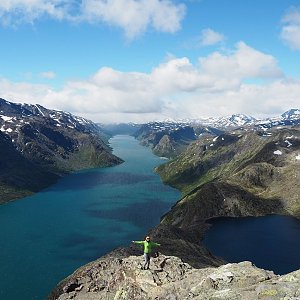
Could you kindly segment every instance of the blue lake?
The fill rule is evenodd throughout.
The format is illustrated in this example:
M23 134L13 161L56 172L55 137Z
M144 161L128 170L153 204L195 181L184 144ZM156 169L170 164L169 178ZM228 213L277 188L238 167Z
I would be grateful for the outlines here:
M125 160L123 164L111 168L87 170L75 173L61 179L54 185L32 196L0 206L0 272L1 276L0 285L0 300L23 300L44 299L55 285L62 279L73 272L76 268L97 258L118 246L127 245L134 239L142 239L149 229L158 224L160 218L180 197L180 193L176 190L165 185L161 182L160 177L153 172L154 168L164 161L153 155L150 150L139 145L134 138L127 136L115 136L110 141L116 155Z
M230 262L237 262L247 260L251 261L258 267L274 271L277 274L285 274L300 268L300 220L291 217L283 216L271 215L263 217L229 218L219 218L208 221L212 226L207 232L203 242L212 253L225 259Z

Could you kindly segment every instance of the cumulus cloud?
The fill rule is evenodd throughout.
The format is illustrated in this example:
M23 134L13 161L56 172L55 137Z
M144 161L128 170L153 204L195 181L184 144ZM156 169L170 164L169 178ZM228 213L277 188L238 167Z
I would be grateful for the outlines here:
M221 91L217 93L210 93L206 92L202 93L196 93L188 97L177 102L175 110L176 112L180 112L177 117L183 116L193 118L230 115L234 113L244 113L259 118L281 115L285 111L291 108L295 108L299 107L300 87L300 80L279 79L264 85L249 84L243 83L236 89Z
M296 50L300 50L300 7L293 7L283 16L282 21L283 25L282 27L280 36L283 41L291 48Z
M225 36L209 28L205 28L207 29L203 29L200 36L200 46L209 46L217 44L225 40Z
M199 58L198 64L192 64L188 58L184 57L180 58L172 57L157 66L150 73L134 72L123 72L107 67L102 68L85 80L67 82L61 90L55 90L48 85L35 85L23 83L13 83L4 79L0 80L1 97L11 101L38 103L50 108L60 109L84 116L99 122L128 121L143 122L155 119L163 119L167 117L179 118L211 116L216 116L238 112L248 113L256 116L260 114L269 114L298 106L300 95L300 80L287 80L278 67L275 59L270 55L258 51L240 41L232 51L222 52L215 52L205 57ZM262 84L248 84L249 79L261 80Z
M55 19L61 19L66 18L68 14L68 10L70 6L67 0L5 0L0 2L0 24L8 26L13 25L17 25L23 23L32 23L43 16L47 15Z
M226 81L225 82L230 88L230 80L239 83L244 79L259 78L263 79L270 78L274 78L282 76L282 71L278 68L276 59L271 55L256 50L243 42L237 43L235 51L228 54L224 54L219 52L215 52L204 58L199 59L203 73Z
M169 0L112 0L108 1L104 0L86 0L82 2L81 11L82 9L82 19L90 22L97 22L101 21L124 29L127 38L131 39L141 34L149 27L151 27L158 31L173 33L180 29L181 25L180 24L185 14L185 6L182 4L176 4Z
M170 0L82 0L78 2L65 0L5 0L0 2L0 18L2 25L17 25L21 23L32 23L44 16L56 19L77 22L104 23L121 28L128 39L132 39L144 33L149 27L161 32L172 33L178 31L181 27L181 22L184 17L186 8L184 4L177 4Z

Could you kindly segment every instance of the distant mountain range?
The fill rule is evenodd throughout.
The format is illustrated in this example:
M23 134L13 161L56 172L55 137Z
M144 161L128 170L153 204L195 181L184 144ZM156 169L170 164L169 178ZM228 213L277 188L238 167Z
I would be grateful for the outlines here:
M238 127L251 126L261 126L259 125L267 126L270 128L276 126L290 126L300 124L300 109L290 109L279 116L270 118L262 119L257 119L251 116L248 116L244 114L234 114L230 116L224 117L213 117L202 119L170 120L163 121L157 123L170 124L178 124L179 126L182 124L187 125L191 125L195 126L195 124L205 126L216 128L223 130L228 129L233 129Z
M300 124L300 109L292 109L277 117L260 120L241 114L235 114L228 117L178 121L168 120L161 122L152 122L145 124L135 124L131 123L125 124L101 125L66 112L48 109L40 105L23 104L13 103L0 98L0 203L16 198L23 197L49 185L62 175L80 169L93 167L112 166L123 161L112 154L107 142L110 135L118 134L133 134L143 145L151 147L154 153L160 156L174 158L183 152L189 144L203 136L214 138L224 133L233 131L240 133L251 131L256 131L262 136L271 136L275 128L290 127Z
M253 117L242 114L234 114L227 117L186 120L170 120L155 122L150 122L146 124L140 125L139 129L135 132L134 136L141 141L141 144L151 147L154 153L160 156L175 157L183 151L190 142L204 135L217 136L226 132L235 131L256 131L261 132L261 135L266 136L272 135L272 130L278 128L289 126L294 126L300 124L300 109L292 109L277 117L269 118L262 120L258 120Z
M148 271L140 272L140 263L136 258L140 250L132 246L125 248L119 248L101 258L82 267L64 280L53 290L47 300L66 299L72 293L78 299L92 299L87 292L92 288L104 299L107 295L106 287L112 287L113 295L120 299L118 292L123 290L126 299L174 299L222 299L279 299L283 294L286 299L291 299L299 289L300 270L280 277L272 272L256 269L251 262L243 262L238 264L228 263L216 257L201 244L205 233L211 225L210 219L221 217L235 217L262 216L276 214L293 216L300 219L299 183L300 179L300 126L297 120L297 110L282 115L279 123L271 119L275 127L270 129L261 126L254 121L248 119L244 124L241 116L234 116L230 121L237 125L230 130L223 129L223 133L214 136L208 126L206 134L196 135L194 128L203 128L203 124L193 127L187 123L165 122L156 122L143 125L136 134L142 143L147 143L156 151L167 141L180 145L180 141L191 140L188 146L177 156L156 168L164 183L181 190L182 197L161 219L160 224L147 233L154 240L161 244L159 258L153 259L152 264L157 264ZM282 230L274 223L270 233ZM222 242L231 243L230 239L223 237ZM91 278L91 270L96 270L97 274ZM191 264L184 270L185 263ZM247 239L246 229L243 238ZM286 246L283 241L282 250ZM222 267L214 268L222 264Z
M18 104L9 102L0 98L0 203L28 195L41 189L56 181L60 176L73 171L85 168L111 166L122 162L122 160L113 155L111 150L107 144L108 137L98 125L84 118L78 117L66 112L47 109L40 105Z

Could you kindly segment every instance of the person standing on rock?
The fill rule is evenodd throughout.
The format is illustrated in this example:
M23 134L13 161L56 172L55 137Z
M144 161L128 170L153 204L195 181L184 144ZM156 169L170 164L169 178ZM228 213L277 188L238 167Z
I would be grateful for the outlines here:
M145 240L143 241L132 241L133 243L138 244L143 244L144 246L144 262L145 262L143 267L141 268L145 270L148 269L149 269L150 261L150 257L152 250L153 247L160 246L160 244L151 241L149 236L146 236Z

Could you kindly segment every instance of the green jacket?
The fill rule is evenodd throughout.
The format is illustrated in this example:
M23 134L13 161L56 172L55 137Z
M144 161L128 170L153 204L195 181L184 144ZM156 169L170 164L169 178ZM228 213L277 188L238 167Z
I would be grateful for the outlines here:
M150 241L151 242L143 241L134 241L134 243L139 244L143 244L144 246L144 253L149 254L151 253L152 249L152 247L159 246L161 245L158 243L157 243Z

